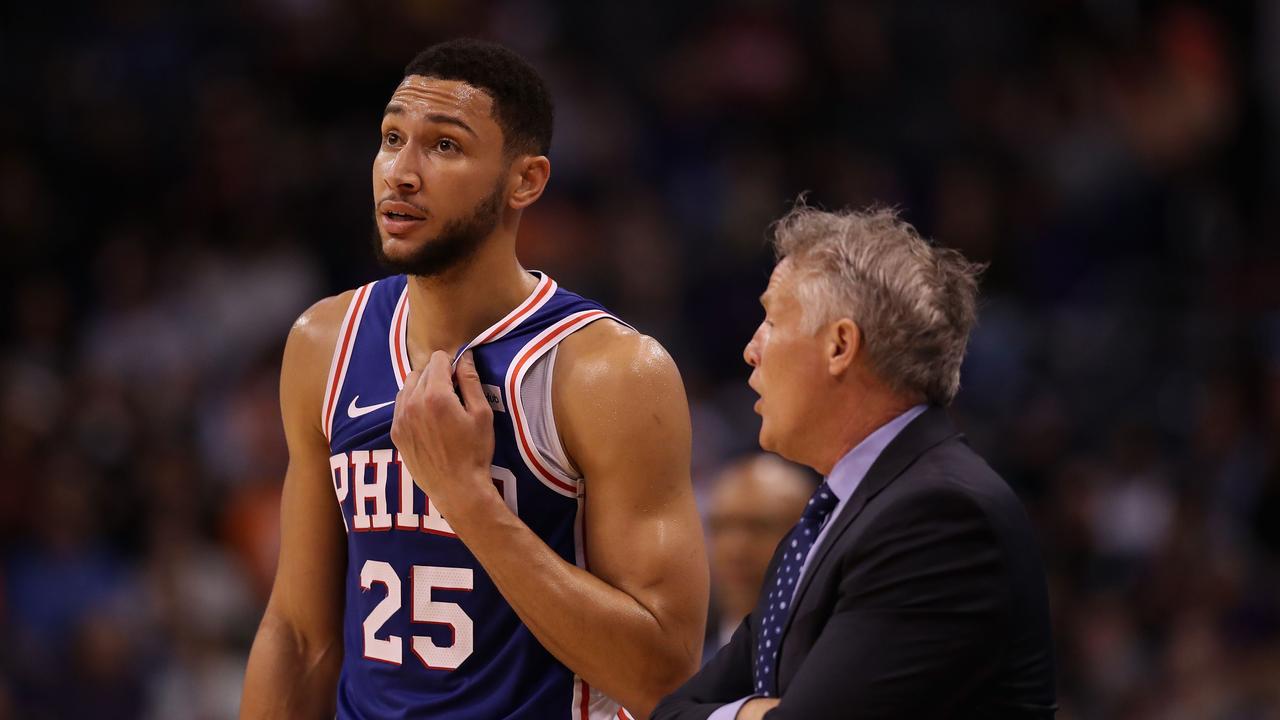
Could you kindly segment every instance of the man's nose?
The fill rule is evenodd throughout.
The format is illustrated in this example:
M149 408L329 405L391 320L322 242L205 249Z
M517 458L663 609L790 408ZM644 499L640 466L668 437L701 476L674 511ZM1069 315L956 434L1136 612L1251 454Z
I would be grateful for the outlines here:
M744 348L743 355L744 361L751 367L757 367L759 362L758 341L759 332L758 330Z
M388 169L386 177L386 182L390 188L406 194L412 194L421 189L422 180L415 152L410 147L406 147L397 152Z

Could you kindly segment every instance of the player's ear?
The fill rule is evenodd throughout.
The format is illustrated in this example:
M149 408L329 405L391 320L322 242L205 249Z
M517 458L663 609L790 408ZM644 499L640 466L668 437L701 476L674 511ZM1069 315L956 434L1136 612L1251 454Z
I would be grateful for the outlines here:
M513 161L511 170L515 188L511 194L509 202L510 206L515 209L523 209L536 201L544 191L550 176L550 161L545 155L520 155Z
M861 331L858 325L850 318L841 318L827 326L824 332L824 345L828 367L828 372L835 377L841 376L850 369L861 348L862 342Z

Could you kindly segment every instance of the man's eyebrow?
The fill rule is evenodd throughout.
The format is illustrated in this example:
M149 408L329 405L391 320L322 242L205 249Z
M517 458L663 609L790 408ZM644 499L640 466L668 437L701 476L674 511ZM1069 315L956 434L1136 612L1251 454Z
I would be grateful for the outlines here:
M455 116L442 113L430 113L425 117L430 121L436 123L449 124L457 126L474 137L477 137L477 133L464 121L460 118Z
M426 114L425 119L431 122L452 125L458 127L474 137L479 137L474 129L459 117L445 113L435 112ZM407 112L404 106L396 102L392 102L387 105L384 111L384 116L389 115L402 115Z

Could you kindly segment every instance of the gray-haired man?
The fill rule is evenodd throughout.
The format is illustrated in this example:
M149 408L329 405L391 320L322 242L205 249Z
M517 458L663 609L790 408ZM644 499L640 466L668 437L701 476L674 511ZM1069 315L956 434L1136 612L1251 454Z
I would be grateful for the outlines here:
M1024 509L1006 484L965 444L944 411L958 390L960 365L975 316L976 270L957 253L932 247L891 211L829 213L801 206L774 227L779 260L762 300L767 315L744 351L762 420L760 445L825 475L799 522L778 546L755 609L739 627L730 643L687 684L660 704L652 717L732 719L910 718L1049 717L1056 708L1045 574Z

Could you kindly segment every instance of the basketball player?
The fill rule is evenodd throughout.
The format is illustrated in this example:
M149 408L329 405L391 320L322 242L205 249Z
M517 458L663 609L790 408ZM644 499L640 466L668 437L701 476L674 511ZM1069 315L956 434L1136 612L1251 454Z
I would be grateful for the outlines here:
M689 479L690 429L686 399L675 365L661 347L591 302L520 266L513 248L522 212L539 198L548 182L552 108L544 85L530 65L499 45L457 40L430 48L412 60L386 108L372 174L378 255L397 274L319 302L301 316L288 336L280 390L290 458L283 491L282 544L276 581L249 659L241 717L438 718L645 718L658 700L697 670L707 601L707 566Z

